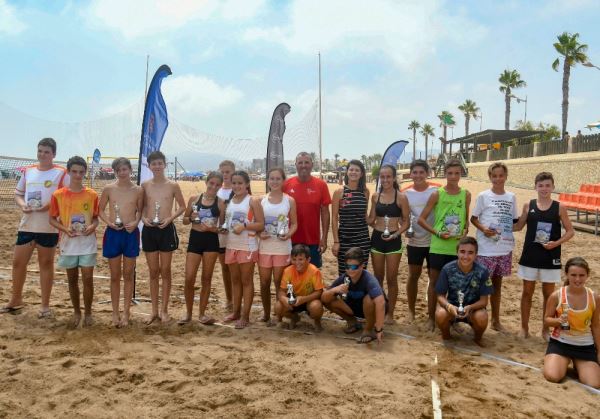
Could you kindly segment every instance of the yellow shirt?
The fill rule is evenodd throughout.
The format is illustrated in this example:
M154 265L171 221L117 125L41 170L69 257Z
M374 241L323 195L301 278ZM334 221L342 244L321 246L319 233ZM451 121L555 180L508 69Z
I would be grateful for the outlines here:
M295 266L291 265L286 268L283 273L280 287L283 291L287 289L287 284L291 283L294 289L294 293L298 296L307 296L317 290L322 290L324 287L320 270L312 264L309 264L308 268L302 274L298 273Z

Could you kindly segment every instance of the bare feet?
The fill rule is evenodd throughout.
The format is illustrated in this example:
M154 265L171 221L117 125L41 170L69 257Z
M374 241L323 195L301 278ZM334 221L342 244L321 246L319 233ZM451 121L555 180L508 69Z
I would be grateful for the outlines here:
M521 329L521 331L519 333L519 337L525 339L529 338L529 331L526 329Z
M270 315L269 317L266 313L262 315L259 319L260 323L261 322L269 323L270 321Z
M186 316L182 318L176 323L179 325L185 325L191 322L191 316Z
M319 319L315 320L314 321L314 326L315 332L319 332L323 331L323 328L321 324L321 320Z
M117 328L121 327L121 323L120 318L118 313L113 313L112 316L112 325Z
M120 326L121 328L130 326L129 325L129 317L128 315L124 315L122 321L121 319Z
M235 324L235 329L243 329L249 325L249 321L244 319L238 319Z
M226 323L227 323L239 320L240 317L234 313L232 313L228 315L222 320Z
M164 324L169 323L171 319L168 313L169 312L163 312L161 316L161 322Z
M481 337L479 338L474 338L474 342L479 346L482 347L486 347L486 346L483 342Z
M290 324L289 328L292 329L294 329L299 321L300 321L300 318L298 314L293 312L290 318Z
M409 322L412 323L415 321L415 316L416 318L415 312L413 312L409 311L408 316Z
M506 328L499 322L492 322L491 327L492 329L497 331L501 333L506 333L508 332Z
M392 325L396 323L395 319L394 319L393 315L386 315L384 322L384 324L388 325Z
M206 315L203 315L199 320L199 322L205 325L213 325L216 321L214 318Z
M77 328L79 326L81 319L81 312L75 312L72 319L71 325L73 328Z
M84 316L83 327L89 327L93 325L93 319L91 314L87 314Z
M160 321L160 316L158 314L154 314L152 315L151 315L150 319L146 321L146 325L150 325L154 323L156 321Z
M429 318L427 321L427 325L426 327L428 331L434 332L436 327L433 319Z
M48 308L42 308L38 313L38 318L40 319L44 319L51 318L52 316L52 311ZM80 316L81 318L81 315Z

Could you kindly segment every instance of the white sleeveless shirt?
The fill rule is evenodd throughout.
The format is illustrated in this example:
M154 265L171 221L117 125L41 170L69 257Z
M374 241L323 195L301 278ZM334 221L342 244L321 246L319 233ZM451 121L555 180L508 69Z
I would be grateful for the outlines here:
M270 194L264 196L261 202L263 209L265 220L265 231L271 236L267 239L260 239L259 252L266 255L289 255L291 251L291 239L285 240L280 240L277 236L278 231L286 224L286 232L289 231L289 213L291 208L288 195L284 194L280 203L275 204L270 202L268 198Z
M249 223L253 221L253 217L250 218L250 204L251 196L247 195L240 203L235 203L232 198L226 210L226 218L229 219L229 230L226 247L227 249L249 251L254 251L258 250L258 245L255 232L253 231L244 230L239 234L232 233L233 227L239 224Z

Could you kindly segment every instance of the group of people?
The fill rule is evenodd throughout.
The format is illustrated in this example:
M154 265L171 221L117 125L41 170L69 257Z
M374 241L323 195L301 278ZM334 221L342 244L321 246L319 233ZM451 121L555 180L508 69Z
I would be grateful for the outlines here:
M254 267L258 263L263 314L260 320L273 325L271 285L275 286L274 316L294 327L305 311L319 331L325 307L346 320L345 333L361 332L358 342L382 341L384 325L394 323L394 312L398 296L398 272L403 250L402 234L407 240L408 278L406 288L410 320L414 320L418 285L425 261L429 280L427 292L429 328L439 328L444 339L451 339L451 326L460 321L472 326L475 342L480 344L488 323L487 304L491 300L491 328L504 332L500 317L502 278L511 274L514 232L527 228L517 274L523 281L521 304L521 336L529 337L529 318L536 281L542 282L543 314L542 336L549 341L543 372L548 380L561 381L572 359L582 382L600 388L600 296L584 286L590 273L587 261L575 257L565 263L566 284L554 291L561 278L561 245L575 235L565 207L551 197L555 182L551 173L543 172L534 177L537 198L525 203L519 213L514 193L504 190L509 170L502 162L493 163L488 170L492 187L477 196L473 212L469 213L471 194L459 185L462 174L461 162L450 160L445 167L446 184L437 188L426 181L431 171L426 161L414 160L410 167L411 186L401 192L394 165L380 167L378 190L372 195L367 187L364 164L356 159L348 163L343 186L330 196L326 182L311 175L313 163L309 153L299 153L296 158L297 175L288 179L283 169L274 167L267 174L267 193L262 197L252 196L249 175L227 160L207 176L205 192L185 200L178 184L165 176L166 158L157 150L146 158L153 177L139 186L131 182L132 166L127 158L116 158L112 164L117 180L104 188L100 197L83 183L88 163L77 155L68 160L66 169L53 164L57 143L48 137L38 142L38 164L25 168L16 188L15 199L23 214L18 230L13 263L12 297L2 312L16 312L24 306L22 294L28 261L37 247L42 301L39 317L51 316L50 299L53 278L55 249L59 247L58 265L66 270L74 313L73 326L92 324L93 274L97 256L96 229L100 219L106 224L101 253L109 262L111 277L112 322L117 328L129 325L135 264L141 245L148 267L152 312L147 323L170 321L171 259L180 242L174 221L183 215L183 225L191 225L185 265L185 313L178 324L192 322L196 276L201 269L199 323L210 325L217 321L207 310L214 267L219 259L229 314L222 320L240 329L248 327L254 294ZM338 277L326 286L320 270L331 220L333 237L332 253L338 258ZM80 303L79 272L83 283L83 317ZM124 284L124 309L120 312L121 277ZM468 236L469 225L476 227L476 238ZM366 270L370 256L373 274Z

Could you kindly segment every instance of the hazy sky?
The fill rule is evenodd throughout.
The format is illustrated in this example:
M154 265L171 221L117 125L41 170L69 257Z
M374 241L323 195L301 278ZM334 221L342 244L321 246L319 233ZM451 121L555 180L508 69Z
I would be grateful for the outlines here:
M61 2L0 0L0 54L3 64L0 82L0 102L39 118L56 121L82 121L103 118L143 100L146 54L150 54L150 73L163 63L170 65L174 74L162 84L171 117L205 132L232 138L266 137L273 108L283 100L292 106L287 125L300 121L317 98L317 52L321 50L323 70L323 125L324 157L332 157L335 152L349 158L383 151L390 142L411 137L406 125L413 119L434 125L440 135L436 115L444 109L456 114L455 138L464 134L464 119L456 107L466 99L474 99L483 111L483 128L504 128L504 99L498 88L498 75L506 68L517 69L528 85L514 93L528 100L528 120L560 124L562 74L552 71L551 64L557 55L552 45L561 31L579 32L581 41L589 45L588 58L600 67L600 10L595 1L474 1L308 0L286 1L247 0L199 1L102 0ZM571 133L600 118L600 70L578 66L572 70L569 129ZM21 148L25 144L13 144L1 154L34 154ZM512 123L523 118L524 104L513 103ZM479 129L479 122L473 122L471 131Z

